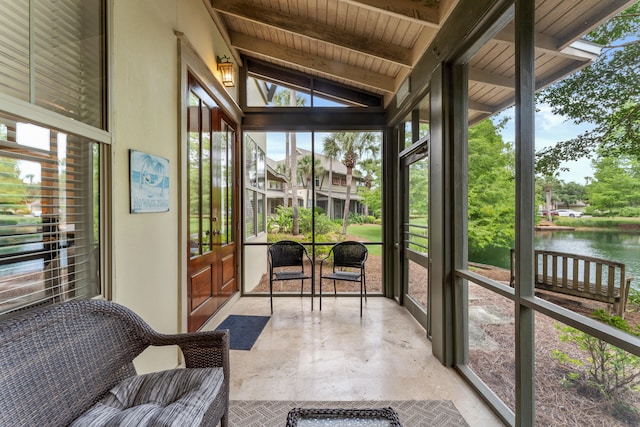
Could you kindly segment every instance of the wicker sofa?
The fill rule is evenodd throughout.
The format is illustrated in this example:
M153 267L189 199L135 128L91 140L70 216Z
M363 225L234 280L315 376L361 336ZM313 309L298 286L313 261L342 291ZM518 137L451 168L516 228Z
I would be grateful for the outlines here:
M214 426L220 421L222 426L228 426L229 376L229 331L166 335L155 332L137 315L123 306L108 301L84 300L66 302L29 311L0 322L0 426L131 425L201 425ZM177 369L137 376L131 361L148 346L178 345L183 352L186 369Z

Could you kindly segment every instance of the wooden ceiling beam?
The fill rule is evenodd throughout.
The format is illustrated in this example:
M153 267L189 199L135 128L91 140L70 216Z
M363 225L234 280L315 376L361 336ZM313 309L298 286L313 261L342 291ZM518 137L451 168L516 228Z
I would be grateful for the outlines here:
M395 78L345 64L341 62L310 55L305 52L272 43L237 32L230 32L232 44L236 49L260 56L264 56L311 70L330 76L340 78L378 90L390 93L394 92L396 88Z
M566 47L561 46L561 43L553 37L543 33L535 33L535 46L536 50L558 56L582 62L595 60L599 53L599 49L597 53L592 52L591 49L586 50L575 48L573 43ZM512 22L495 35L494 40L515 45L515 28Z
M421 25L436 28L440 28L442 23L441 18L449 14L440 12L440 1L434 0L425 0L421 1L409 0L395 0L391 2L387 0L341 0L347 3L397 17L410 20Z
M470 67L468 73L468 77L470 81L474 81L480 83L486 84L499 87L503 87L511 89L515 89L515 80L516 79L499 75L489 72Z
M216 0L212 6L216 12L227 14L255 23L323 42L329 44L338 46L407 67L412 67L412 50L383 42L383 41L345 31L307 19L269 8L247 3L242 0Z

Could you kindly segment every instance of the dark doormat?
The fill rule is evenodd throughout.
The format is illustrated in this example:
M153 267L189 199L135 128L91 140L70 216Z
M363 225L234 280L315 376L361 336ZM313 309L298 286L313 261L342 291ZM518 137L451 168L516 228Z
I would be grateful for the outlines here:
M230 349L235 350L251 350L252 347L270 318L270 316L229 315L215 330L229 329L230 333Z

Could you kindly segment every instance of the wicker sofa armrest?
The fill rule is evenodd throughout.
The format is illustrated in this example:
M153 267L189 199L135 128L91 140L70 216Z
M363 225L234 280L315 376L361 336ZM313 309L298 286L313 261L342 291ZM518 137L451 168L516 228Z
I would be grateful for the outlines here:
M220 331L210 331L169 335L157 334L152 338L150 344L156 346L171 345L175 345L179 346L185 359L185 367L190 368L222 367L225 376L225 380L229 378L229 330L222 330Z

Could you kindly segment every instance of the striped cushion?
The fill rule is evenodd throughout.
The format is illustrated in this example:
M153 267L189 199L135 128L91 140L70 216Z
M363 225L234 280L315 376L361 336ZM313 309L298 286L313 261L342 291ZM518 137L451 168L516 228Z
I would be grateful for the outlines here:
M132 426L196 426L200 424L206 411L219 392L223 382L223 373L220 367L219 368L177 369L135 376L128 378L116 386L97 404L73 422L70 426L117 426L121 427Z

